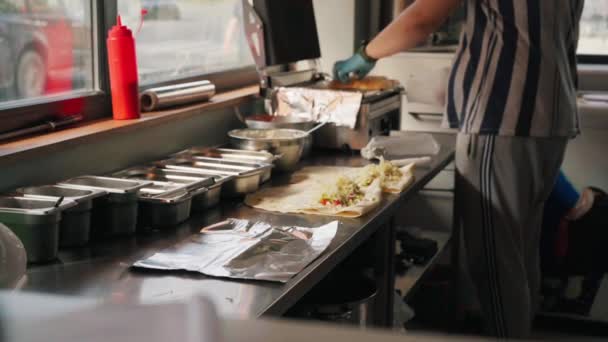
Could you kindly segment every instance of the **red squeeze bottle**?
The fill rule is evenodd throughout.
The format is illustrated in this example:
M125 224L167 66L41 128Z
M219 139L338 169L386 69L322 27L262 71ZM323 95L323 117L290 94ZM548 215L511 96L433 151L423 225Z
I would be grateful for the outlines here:
M138 76L135 47L135 42L131 30L122 24L120 15L118 16L116 25L109 31L107 40L108 58L110 76L111 92L113 111L113 118L116 120L128 120L140 118Z

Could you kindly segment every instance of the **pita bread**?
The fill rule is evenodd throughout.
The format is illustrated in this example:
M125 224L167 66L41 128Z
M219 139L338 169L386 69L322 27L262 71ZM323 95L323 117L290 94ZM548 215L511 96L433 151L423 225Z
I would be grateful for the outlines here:
M413 183L414 179L413 171L414 171L415 164L412 164L399 168L403 175L400 179L394 181L390 181L384 180L381 184L383 192L389 193L398 194L402 192Z
M392 89L398 86L398 82L381 76L368 76L364 78L359 80L357 79L344 83L335 80L329 83L329 89L340 90L347 90L370 91L379 91L383 90Z

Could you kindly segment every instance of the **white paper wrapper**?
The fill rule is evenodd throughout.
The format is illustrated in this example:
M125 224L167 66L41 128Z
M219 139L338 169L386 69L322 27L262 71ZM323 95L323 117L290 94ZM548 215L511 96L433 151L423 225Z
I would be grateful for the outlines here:
M200 235L194 236L186 241L146 259L136 262L133 267L161 270L181 270L197 272L210 276L228 278L271 281L285 283L323 253L336 235L339 222L335 221L319 228L285 227L276 227L264 222L255 222L237 219L229 219L220 223L203 229Z
M368 144L361 151L362 157L370 160L382 157L388 160L402 159L410 157L433 156L439 153L440 146L432 135L426 133L398 132L391 131L391 136L379 136L372 138Z
M275 115L284 116L297 114L300 117L307 115L307 119L319 122L328 120L329 123L333 123L337 126L347 127L353 129L356 127L358 114L361 107L361 102L364 96L361 92L326 90L304 88L290 87L288 88L278 88L276 95L277 107Z

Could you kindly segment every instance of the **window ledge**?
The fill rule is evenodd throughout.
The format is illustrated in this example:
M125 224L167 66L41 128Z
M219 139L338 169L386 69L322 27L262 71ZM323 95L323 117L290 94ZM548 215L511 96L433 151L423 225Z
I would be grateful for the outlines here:
M143 113L141 118L136 120L120 121L105 119L94 121L80 126L42 135L6 143L0 145L0 156L3 162L10 161L16 161L27 158L31 158L41 155L46 155L60 149L99 139L103 139L118 133L122 134L145 127L157 126L167 122L199 115L201 110L210 111L243 104L253 99L259 92L259 87L256 85L225 92L216 95L209 102L201 103L173 109L149 113Z

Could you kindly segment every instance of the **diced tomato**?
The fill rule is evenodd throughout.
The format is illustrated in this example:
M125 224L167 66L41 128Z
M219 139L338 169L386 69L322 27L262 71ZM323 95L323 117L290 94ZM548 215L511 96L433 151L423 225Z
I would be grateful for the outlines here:
M327 205L330 201L327 199L323 199L319 202L323 205Z
M343 205L341 204L343 203L339 200L334 200L334 205L339 206Z

